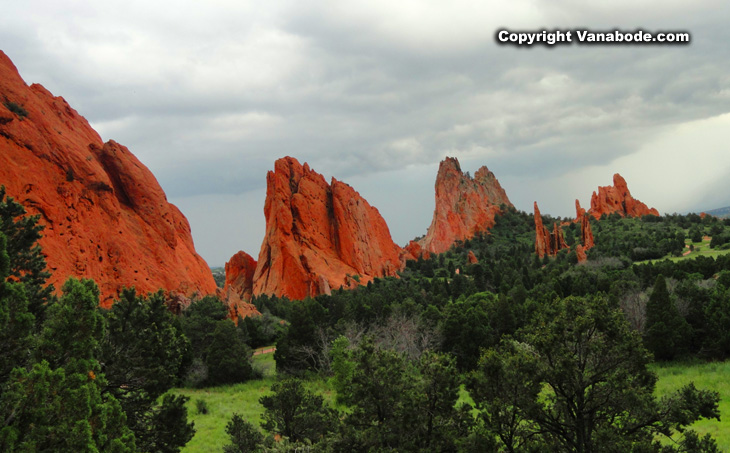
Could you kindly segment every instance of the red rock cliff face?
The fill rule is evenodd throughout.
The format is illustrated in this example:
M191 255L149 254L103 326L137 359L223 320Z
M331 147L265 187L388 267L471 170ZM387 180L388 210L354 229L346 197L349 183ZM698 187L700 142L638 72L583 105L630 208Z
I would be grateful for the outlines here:
M189 294L196 292L205 294L215 292L215 283L209 268L201 257L196 254L187 220L175 206L167 202L165 194L150 171L124 147L112 141L105 143L86 121L60 97L55 97L40 85L27 86L8 57L0 51L0 183L6 186L8 194L24 205L31 214L40 214L45 229L40 242L52 275L50 281L58 289L69 276L93 278L100 287L102 305L109 307L121 286L134 286L141 293L163 289Z
M446 158L440 165L435 185L435 208L432 222L425 237L418 241L424 252L442 253L448 250L456 241L470 238L480 232L486 231L494 226L494 216L500 212L500 205L512 206L505 192L492 172L485 167L481 167L472 178L462 172L457 158Z
M275 170L267 174L267 193L264 211L266 219L266 231L253 280L253 293L285 296L294 299L302 299L342 287L352 287L369 282L375 277L392 276L401 268L402 249L393 243L387 225L376 209L370 205L351 187L333 178L329 184L306 164L302 165L294 158L287 157L276 161Z
M598 219L604 214L618 213L622 216L637 217L651 214L659 217L659 213L655 208L650 208L645 204L640 201L633 198L630 193L625 180L618 172L613 178L613 186L604 186L598 188L598 192L594 192L591 198L591 207L589 213Z

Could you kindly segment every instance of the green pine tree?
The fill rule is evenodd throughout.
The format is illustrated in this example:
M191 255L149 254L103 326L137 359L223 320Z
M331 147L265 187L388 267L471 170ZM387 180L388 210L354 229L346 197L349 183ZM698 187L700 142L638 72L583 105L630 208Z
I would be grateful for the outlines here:
M656 279L653 289L646 306L646 320L644 338L644 344L654 355L657 360L671 360L685 351L686 340L688 336L688 324L678 311L672 300L668 291L665 278L660 274Z
M46 262L37 243L41 236L44 226L39 224L40 215L27 216L25 208L10 197L6 197L5 187L0 185L0 231L6 238L6 252L8 256L8 264L7 275L14 280L25 284L29 310L34 316L37 329L43 323L45 308L53 299L52 293L53 289L52 285L46 286L46 280L51 276L46 269Z
M0 451L97 452L132 452L136 450L134 434L126 427L126 418L118 401L114 397L103 398L102 390L107 383L98 363L99 343L104 333L104 321L98 310L98 289L92 281L71 279L66 282L59 302L51 306L35 355L36 362L31 369L17 368L12 372L7 391L3 394L0 406L5 412L5 424L0 432Z

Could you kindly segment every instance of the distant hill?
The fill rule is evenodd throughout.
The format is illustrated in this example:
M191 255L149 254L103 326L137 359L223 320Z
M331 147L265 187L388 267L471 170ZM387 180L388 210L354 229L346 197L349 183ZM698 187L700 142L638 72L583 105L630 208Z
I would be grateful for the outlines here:
M715 216L719 218L726 218L730 217L730 206L726 206L728 207L724 207L711 210L703 211L708 214Z

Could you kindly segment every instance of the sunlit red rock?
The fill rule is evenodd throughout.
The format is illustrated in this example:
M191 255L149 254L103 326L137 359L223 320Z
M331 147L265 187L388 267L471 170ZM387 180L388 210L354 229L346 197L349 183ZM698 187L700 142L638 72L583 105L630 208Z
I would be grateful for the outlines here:
M581 243L586 251L594 246L594 239L590 222L590 216L585 212L581 218Z
M266 219L266 230L253 280L253 293L283 296L293 299L302 299L342 287L351 288L368 282L377 277L394 276L401 267L402 249L393 243L388 227L376 208L372 207L350 186L333 178L330 184L319 174L290 156L276 161L274 171L267 173L267 193L264 211Z
M569 248L564 238L564 234L560 225L556 222L554 222L551 237L552 254L557 254L557 251L564 249Z
M576 244L576 254L578 263L581 263L587 261L587 256L584 248L582 245L578 244L577 246Z
M225 265L225 280L224 291L235 290L244 300L251 300L253 293L253 277L257 263L252 257L245 252L239 250Z
M473 178L462 172L457 158L447 158L440 163L435 186L435 208L432 222L425 237L418 241L424 251L432 253L444 253L457 241L471 238L481 232L485 232L494 226L496 216L500 211L500 205L512 206L505 192L492 172L484 166L477 171Z
M253 277L257 264L255 260L245 252L239 250L225 265L225 284L223 289L218 291L219 298L226 303L229 309L229 317L235 321L239 316L243 317L255 314L259 314L255 306L249 303L253 295Z
M411 240L406 246L404 250L406 251L406 259L418 259L419 257L428 260L430 257L430 253L424 250L418 241Z
M623 217L638 217L646 215L652 215L659 216L659 212L655 208L650 208L645 204L640 201L633 198L630 193L625 180L620 174L616 173L613 178L613 186L604 186L598 188L598 192L594 192L591 198L591 206L589 213L599 220L603 214L609 215L613 213L617 213Z
M541 213L536 202L534 202L534 219L536 235L535 246L535 250L537 255L542 258L546 255L551 256L555 256L559 250L569 248L564 238L562 227L555 221L553 225L553 231L551 232L543 224Z
M58 289L69 276L93 278L100 287L102 305L109 306L122 286L135 286L139 294L164 289L187 295L195 293L206 294L215 292L215 283L209 268L195 250L188 222L179 210L167 201L165 194L153 175L127 148L112 141L104 143L88 122L61 97L55 97L39 84L27 86L8 57L0 51L0 181L10 195L26 207L31 214L38 214L45 228L41 242L51 276L50 281Z
M534 219L536 235L535 246L535 251L538 256L542 258L549 253L550 236L548 230L544 227L540 211L536 202L534 202Z

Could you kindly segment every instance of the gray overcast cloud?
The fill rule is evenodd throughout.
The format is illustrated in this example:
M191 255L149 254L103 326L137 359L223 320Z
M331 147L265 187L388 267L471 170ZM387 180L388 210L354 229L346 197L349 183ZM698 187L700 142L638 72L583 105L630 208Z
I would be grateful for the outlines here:
M104 140L113 139L129 147L154 173L170 198L190 220L198 252L213 266L221 265L240 248L257 257L264 230L265 175L276 159L290 154L324 175L348 182L384 214L396 242L402 244L426 231L433 211L433 185L439 160L448 155L459 157L463 169L473 172L483 164L493 170L517 208L530 211L536 200L544 213L573 216L575 197L586 206L595 187L610 184L614 172L623 173L636 197L663 212L709 209L730 204L727 181L730 176L730 50L730 5L723 1L617 1L609 2L516 0L511 2L454 1L446 3L415 1L153 2L127 1L30 1L5 4L0 19L0 48L13 60L27 83L37 82L64 98L93 124ZM693 37L688 46L499 46L494 39L498 28L525 30L587 28L593 30L687 30Z

